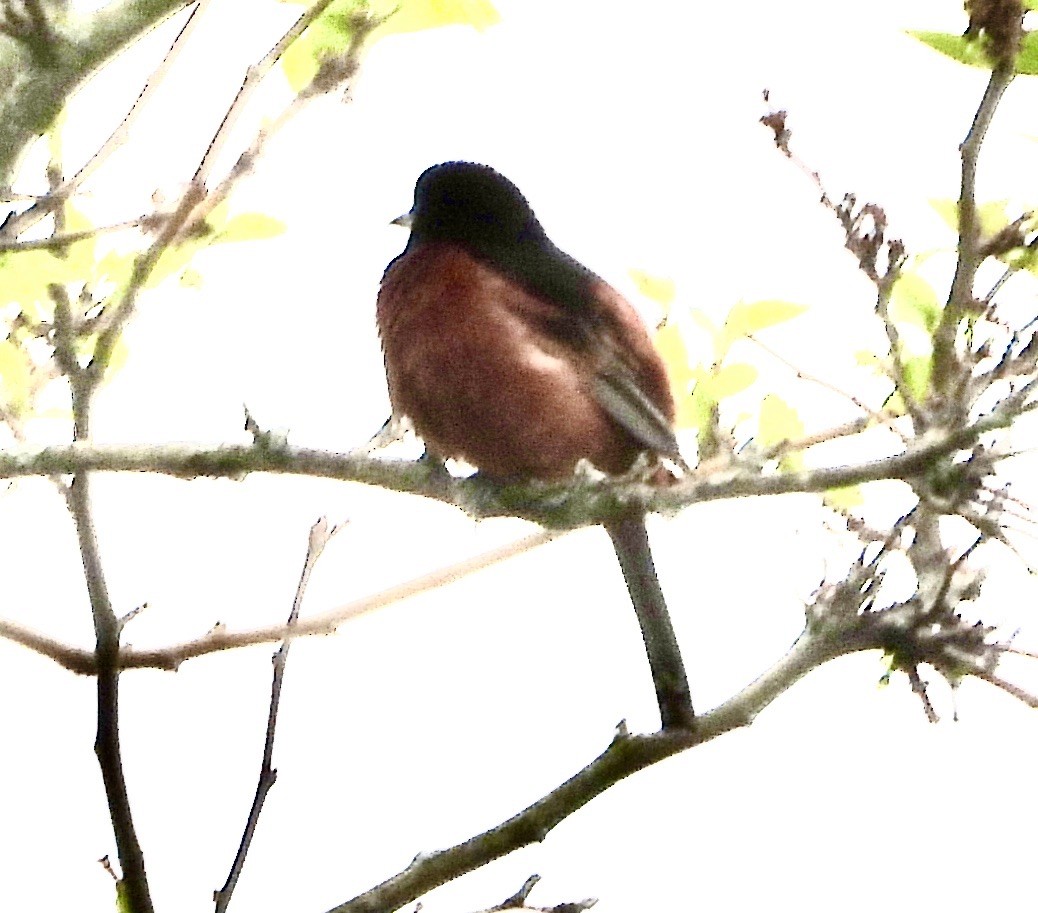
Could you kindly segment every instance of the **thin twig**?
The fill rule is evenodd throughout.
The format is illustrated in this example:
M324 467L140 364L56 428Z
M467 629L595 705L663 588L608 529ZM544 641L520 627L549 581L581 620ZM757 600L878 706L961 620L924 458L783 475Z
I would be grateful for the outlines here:
M0 253L17 252L35 250L61 249L80 241L107 234L139 228L148 220L144 217L85 230L51 235L45 238L26 240L0 241Z
M93 526L89 472L76 472L70 484L61 487L75 527L94 627L97 686L97 720L94 750L101 772L122 875L118 888L120 899L130 913L153 913L154 909L141 846L135 829L124 772L120 741L119 706L119 659L122 624L113 607ZM75 349L77 340L68 292L64 286L53 284L49 290L55 305L54 349L56 362L68 379L72 394L73 442L89 441L92 400L96 387L89 370L80 366ZM55 232L63 231L61 208L55 211ZM56 180L60 172L60 164L52 161L50 169Z
M193 215L192 222L203 220L221 203L226 199L238 182L252 172L269 139L283 128L286 123L298 114L314 99L333 90L356 73L361 51L368 37L387 18L367 14L355 16L354 27L347 50L333 80L322 79L320 72L309 85L300 91L284 109L266 126L260 129L247 149L241 153L229 172L215 187L211 188ZM327 6L325 0L319 0L275 46L258 66L272 66L292 41L296 39L303 29L295 29L305 17L307 26L312 18L309 13L316 8ZM227 131L222 123L199 165L196 175L207 178L215 152L225 141ZM239 100L246 97L257 83L250 69L231 107L239 106ZM224 123L229 125L237 116L229 111Z
M999 688L1033 709L1038 709L1038 696L1035 695L1001 678L993 673L977 673L977 677Z
M774 459L788 454L800 452L822 444L843 438L858 435L873 425L873 420L867 416L862 416L843 424L796 438L782 440L767 448L763 453L763 457L768 460Z
M114 301L107 305L113 316L102 332L98 336L86 375L91 393L101 384L108 367L111 356L125 326L134 313L138 296L162 255L173 242L181 228L187 221L193 209L204 195L204 191L193 182L187 187L173 212L165 219L161 230L148 248L136 257L128 280Z
M239 846L224 885L214 895L216 913L224 913L228 906L241 873L258 824L259 819L267 794L276 781L277 772L272 763L273 750L282 686L292 635L286 636L273 658L273 670L270 702L260 772L253 801ZM286 630L294 632L305 591L312 571L324 548L341 526L330 526L325 518L321 518L311 527L304 564L286 626Z
M858 397L846 391L826 380L803 370L772 348L752 334L747 334L747 339L755 344L766 352L772 357L794 372L797 378L817 385L852 403L870 418L878 424L884 425L903 441L907 442L908 436L895 426L895 417L881 410L874 409Z
M597 899L589 898L579 901L553 905L551 908L532 906L527 904L531 892L541 879L539 875L533 873L524 883L517 892L502 901L478 913L503 913L510 910L525 910L531 913L582 913L597 904Z
M118 126L78 172L46 196L38 198L35 204L21 213L12 217L5 227L5 233L11 237L17 237L51 213L57 205L71 197L97 169L125 140L131 125L168 73L175 59L202 17L202 13L213 0L199 0L190 14L159 65L148 78L138 97Z
M896 391L900 393L902 402L913 422L913 426L918 432L925 428L918 405L907 381L907 372L902 355L902 348L900 332L888 310L895 282L884 282L877 289L876 311L883 326L887 338L890 361L890 373Z
M290 637L330 634L347 621L397 602L447 585L493 565L541 546L563 535L557 532L541 531L524 538L394 586L377 594L357 600L327 612L297 622L292 626L276 625L240 632L230 632L220 625L205 636L170 647L146 650L124 647L119 655L119 669L152 668L174 671L186 660L217 652L278 641ZM97 662L93 652L65 644L9 621L0 619L0 637L23 646L52 660L72 672L89 675L96 674Z
M292 43L299 38L309 25L328 8L332 0L317 0L306 11L302 13L282 37L258 63L248 68L244 79L200 161L194 176L196 182L204 185L207 180L214 161L249 98L259 84Z
M759 120L773 132L776 146L818 189L821 204L836 216L845 232L845 245L857 259L860 267L876 288L876 312L880 318L887 336L890 359L890 372L896 390L901 392L906 410L914 420L917 428L922 428L917 405L911 395L906 380L907 375L901 354L900 334L889 314L889 302L905 258L904 246L899 240L886 240L883 233L886 221L882 208L868 202L855 211L856 199L850 193L837 203L829 194L818 171L810 168L790 147L791 133L787 128L787 111L772 110ZM872 218L875 231L866 237L862 225L868 216ZM877 261L884 249L887 256L886 269L881 273ZM764 102L770 102L770 93L765 89Z
M1002 289L1011 277L1022 271L1025 268L1016 263L1010 263L982 299L985 306L990 307L996 294ZM1032 254L1038 251L1038 234L1022 248Z

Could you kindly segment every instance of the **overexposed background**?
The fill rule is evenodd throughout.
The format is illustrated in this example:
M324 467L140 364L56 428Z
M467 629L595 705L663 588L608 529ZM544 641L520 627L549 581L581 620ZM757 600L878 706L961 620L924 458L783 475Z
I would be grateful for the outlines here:
M372 48L348 103L322 99L279 135L231 205L284 219L287 233L270 241L220 247L199 256L200 290L168 284L144 297L128 336L129 363L99 397L93 429L98 442L243 441L242 406L297 444L345 450L366 440L388 413L372 311L382 270L406 239L388 220L409 208L414 180L427 165L455 157L491 163L521 186L554 241L632 297L631 266L674 278L682 300L722 318L734 301L778 297L811 305L811 314L766 338L805 370L853 386L852 353L874 335L871 292L809 181L779 154L759 121L763 87L790 113L795 145L831 188L881 203L913 253L954 243L926 200L958 193L958 152L987 76L952 64L903 34L904 28L962 30L955 2L677 4L498 0L503 22L484 32L456 27L384 40ZM659 765L609 791L533 846L424 898L427 911L481 910L511 894L532 871L544 876L531 901L546 905L596 895L602 913L638 909L1032 909L1036 882L1027 825L1038 812L1034 775L1038 725L1033 713L982 683L932 690L946 722L930 727L903 677L881 690L878 655L837 661L806 679L744 730ZM621 717L635 730L654 726L654 698L633 614L605 535L588 529L444 589L346 624L336 636L296 642L288 665L275 758L278 772L233 910L324 910L400 870L417 853L451 845L503 820L559 783L604 749ZM330 544L310 586L304 612L322 611L523 534L519 521L472 522L451 508L347 484L257 476L240 483L119 476L94 481L98 534L116 607L151 606L126 632L134 645L159 645L201 634L218 621L242 629L285 619L312 523L322 513L351 525ZM178 673L130 672L122 680L126 773L158 910L207 910L229 867L255 786L269 692L271 647L191 660ZM712 503L651 524L658 566L683 643L698 708L723 701L781 655L802 628L802 605L827 570L841 568L816 497L789 497L765 503ZM0 908L28 911L113 909L112 882L94 860L115 851L92 747L94 686L17 647L0 642L4 729ZM300 8L219 1L125 145L89 186L83 205L100 222L139 215L157 187L171 197L190 174L248 66L266 51ZM92 632L71 522L48 482L26 479L0 499L5 616L87 646ZM116 124L180 25L170 21L84 89L67 122L66 165L76 169ZM1036 87L1022 79L1009 90L982 161L979 198L1035 203ZM984 616L1034 644L1034 586L1015 557L987 550L993 573ZM774 372L821 420L845 405ZM240 129L247 135L283 94L276 76ZM61 440L61 426L40 425L36 441Z

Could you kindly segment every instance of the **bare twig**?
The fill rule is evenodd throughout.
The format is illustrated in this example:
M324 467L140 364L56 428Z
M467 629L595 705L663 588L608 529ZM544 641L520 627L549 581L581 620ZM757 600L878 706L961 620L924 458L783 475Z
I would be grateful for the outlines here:
M734 729L750 724L757 714L811 670L840 655L864 648L865 642L854 632L857 626L852 620L841 636L831 632L823 636L805 632L784 657L756 681L721 706L696 718L696 727L692 731L665 730L649 735L629 735L623 726L605 752L558 787L510 819L449 849L420 854L405 870L359 896L335 907L328 913L384 913L398 909L447 882L531 843L542 841L554 827L620 780L668 757L714 739Z
M16 643L52 660L64 668L77 674L92 675L96 673L97 666L96 657L93 650L88 650L72 646L7 620L0 619L0 638Z
M224 144L234 124L252 93L274 65L295 40L299 38L309 25L328 8L332 0L318 0L305 10L283 36L258 63L248 68L246 75L233 101L225 113L196 170L194 180L202 185L207 181L213 162Z
M864 203L860 207L854 194L846 194L840 202L836 202L823 184L819 172L811 168L791 150L790 143L792 136L787 124L787 111L772 110L760 118L761 123L773 131L776 146L816 187L820 195L820 202L837 217L845 233L845 246L856 258L860 267L876 288L876 311L881 320L888 339L891 376L896 389L901 392L906 410L918 423L919 413L906 381L907 376L901 353L900 333L889 315L889 301L905 259L905 247L899 239L887 239L885 232L887 221L885 211L875 203ZM764 102L770 102L770 94L766 89L763 94ZM884 253L886 264L880 262Z
M1001 678L993 673L979 673L977 677L999 688L1033 709L1038 709L1038 695L1035 695Z
M161 229L149 247L135 258L129 279L108 307L113 316L99 335L85 377L91 393L101 384L108 367L111 356L125 326L134 313L138 296L162 255L173 242L182 226L187 222L194 207L202 198L205 192L193 182L188 186L174 210L165 220Z
M321 72L265 127L259 130L248 148L242 152L226 176L209 191L193 215L192 222L205 219L213 209L227 198L235 185L252 171L268 140L315 98L333 90L355 74L363 47L368 37L387 18L366 14L358 14L354 19L349 45L342 59L332 68L333 78L324 77ZM309 24L328 4L329 0L317 0L272 49L259 64L249 70L235 99L196 170L196 181L207 179L216 153L225 141L226 137L244 102L262 77Z
M518 891L503 901L479 913L502 913L509 910L525 910L534 913L583 913L598 903L596 898L588 898L580 901L557 904L550 908L531 906L526 903L533 889L541 879L539 875L535 874L528 877Z
M273 670L270 701L261 766L254 798L237 852L223 887L214 893L215 913L224 913L230 902L254 836L267 793L276 781L277 772L272 763L272 759L281 691L292 635L288 634L273 657ZM286 627L288 631L294 632L303 598L311 573L325 546L342 526L329 526L326 518L321 518L311 527L305 560Z
M413 596L441 587L500 562L538 547L558 538L561 534L542 531L395 586L373 596L369 596L316 616L287 625L276 625L235 633L219 625L203 637L165 648L147 650L125 647L120 651L119 664L120 669L152 668L174 671L186 660L221 651L274 642L290 637L331 634L346 621ZM65 644L6 620L0 619L0 637L21 645L52 660L73 673L96 675L97 663L93 652Z
M122 874L117 888L122 906L130 913L153 913L154 909L141 845L136 832L124 773L120 739L119 708L120 642L124 621L117 616L111 600L93 524L89 472L75 472L70 484L60 486L75 526L94 628L97 687L97 716L95 752L101 772ZM89 441L93 395L103 374L106 361L97 372L80 365L76 353L77 331L67 288L53 283L48 289L54 303L54 349L56 362L69 381L72 396L73 442ZM60 162L52 161L47 169L53 187L57 185L61 174ZM63 206L54 211L55 234L64 232ZM150 270L140 274L140 284Z
M67 501L74 520L93 618L96 641L95 655L97 680L97 727L95 749L103 780L122 873L121 886L130 913L153 913L153 906L141 847L136 832L123 771L119 727L119 642L121 626L112 605L99 554L91 517L88 474L79 474L68 488Z
M858 435L873 425L873 420L867 416L862 416L841 425L797 438L782 440L767 448L763 454L764 459L770 460L788 454L800 452L822 444L842 438Z
M5 235L15 238L50 214L56 206L71 197L110 155L124 142L132 123L168 73L181 48L185 45L206 8L213 0L199 0L190 14L159 65L148 78L138 97L119 125L77 173L47 195L38 199L34 205L12 218L5 226Z
M45 238L26 240L0 241L0 253L17 252L33 250L59 250L79 241L107 234L120 232L141 227L147 221L144 217L109 225L85 230L52 235Z
M895 417L881 410L874 409L858 397L846 391L826 380L803 370L772 348L752 334L747 334L747 338L793 372L797 378L817 385L852 403L873 421L886 427L899 437L903 441L907 441L907 436L895 425Z

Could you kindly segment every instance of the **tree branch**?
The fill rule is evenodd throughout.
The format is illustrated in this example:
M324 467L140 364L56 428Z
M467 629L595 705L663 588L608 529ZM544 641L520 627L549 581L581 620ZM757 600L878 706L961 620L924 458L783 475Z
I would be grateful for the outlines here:
M328 542L342 526L329 526L326 518L322 518L311 527L306 556L286 626L288 633L274 656L270 703L260 772L254 797L240 844L223 887L214 893L215 913L224 913L230 902L254 836L267 793L276 781L277 773L272 764L273 751L283 678L290 648L303 598L312 570Z
M960 146L962 164L958 208L959 233L956 265L947 302L933 337L932 387L939 394L952 395L962 379L955 355L955 341L960 321L973 310L975 302L974 285L977 272L984 258L981 253L980 227L975 198L977 163L984 139L1000 100L1015 75L1014 60L999 63L993 70L969 132Z
M0 187L11 184L21 154L28 144L48 130L70 96L94 70L144 33L185 6L187 0L116 0L85 18L72 17L60 23L50 21L45 36L39 34L33 42L10 36L0 38L0 109ZM42 45L48 53L38 53Z
M69 509L74 519L93 617L96 640L95 656L97 680L97 725L95 749L103 780L122 873L120 885L129 913L153 913L153 906L141 847L135 829L122 764L119 728L119 651L122 626L112 606L100 558L89 505L89 476L81 473L66 490Z
M134 103L121 122L79 171L47 195L36 200L33 205L8 220L5 225L5 235L15 238L47 216L61 202L70 198L78 189L125 140L131 125L171 68L180 50L186 43L201 17L200 13L211 0L200 0L188 16L162 61L149 77Z
M785 656L743 691L714 710L697 717L692 731L667 730L650 735L630 735L622 723L612 743L600 756L541 799L508 820L449 849L418 855L404 871L357 897L333 908L328 913L390 913L424 895L434 888L531 843L543 841L554 827L619 781L666 758L712 740L728 732L751 723L758 713L813 669L841 655L877 646L867 632L868 624L851 621L838 630L805 631Z
M701 477L694 475L667 489L635 482L579 475L567 483L500 486L474 476L466 478L451 477L420 462L389 461L358 452L344 454L261 441L253 444L203 448L177 444L154 446L99 446L79 443L35 450L0 451L0 478L66 475L82 471L147 472L187 479L202 477L240 479L252 472L318 477L356 482L414 494L459 507L476 517L515 516L560 529L592 525L625 513L635 505L648 512L672 513L696 503L731 498L813 492L886 479L908 480L925 473L941 459L971 446L984 434L1009 426L1018 414L1037 408L1031 402L1010 410L1000 407L970 424L954 430L935 430L909 444L901 453L855 464L764 474L756 467L736 464Z
M118 665L121 670L147 668L175 671L186 660L213 653L303 636L331 634L345 621L413 596L444 586L478 571L552 541L562 534L542 531L527 537L392 587L378 594L357 600L325 613L287 625L276 625L240 632L229 631L220 624L200 638L163 648L143 650L125 646L120 650ZM95 652L62 643L0 618L0 637L22 645L52 660L73 673L92 675L98 673Z

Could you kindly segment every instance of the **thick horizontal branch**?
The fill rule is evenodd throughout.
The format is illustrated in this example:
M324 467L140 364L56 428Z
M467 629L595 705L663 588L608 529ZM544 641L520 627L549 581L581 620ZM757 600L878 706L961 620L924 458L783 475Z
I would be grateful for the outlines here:
M896 455L860 463L790 472L764 473L752 466L727 468L701 477L693 476L665 489L636 482L579 475L567 483L503 486L478 477L454 478L430 464L379 459L365 452L343 454L284 445L261 438L256 444L203 448L188 445L122 446L69 445L38 450L0 452L0 478L67 475L82 472L147 472L187 479L204 477L241 479L254 472L337 479L423 496L459 507L475 517L516 516L559 530L592 525L636 508L643 511L671 513L696 503L733 498L812 492L888 479L911 479L926 473L938 460L973 444L982 434L1010 424L1014 416L995 413L953 432L931 432Z

